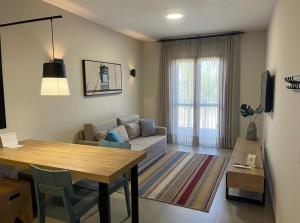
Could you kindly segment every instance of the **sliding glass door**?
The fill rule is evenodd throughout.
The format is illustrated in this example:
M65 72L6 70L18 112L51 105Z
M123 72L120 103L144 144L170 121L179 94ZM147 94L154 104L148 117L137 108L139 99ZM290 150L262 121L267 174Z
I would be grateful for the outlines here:
M171 85L170 94L171 98L170 114L173 142L180 144L208 146L218 146L221 136L221 125L222 101L222 96L223 88L220 73L220 67L221 65L220 58L216 57L212 57L208 58L199 58L174 60L171 66Z

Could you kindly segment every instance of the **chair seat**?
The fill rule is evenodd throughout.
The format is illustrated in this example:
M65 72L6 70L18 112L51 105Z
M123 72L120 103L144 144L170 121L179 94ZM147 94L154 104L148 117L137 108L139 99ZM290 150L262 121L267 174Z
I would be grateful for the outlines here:
M83 188L84 189L94 191L98 191L99 189L99 187L98 182L89 180L80 180L74 184L74 186ZM110 184L108 189L110 194L114 192L122 186L123 186L126 180L126 177L122 176L118 178L115 181Z
M99 195L98 191L88 190L76 185L73 186L74 190L74 194L71 198L71 202L74 210L75 215L79 218L82 216L89 210L98 203L98 199ZM45 200L45 211L46 215L52 217L64 220L66 220L66 209L65 209L63 201L61 197L51 196Z

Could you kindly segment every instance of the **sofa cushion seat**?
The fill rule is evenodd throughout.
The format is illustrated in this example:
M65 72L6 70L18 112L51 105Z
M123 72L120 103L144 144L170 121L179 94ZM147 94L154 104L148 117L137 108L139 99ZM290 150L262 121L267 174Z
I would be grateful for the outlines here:
M129 142L131 145L131 149L137 151L141 151L146 149L153 145L158 144L161 142L164 142L166 138L166 136L156 135L155 136L147 137L139 137L129 141Z
M131 150L140 151L145 151L147 155L146 158L139 163L139 172L143 171L145 169L164 154L165 154L166 150L167 137L164 135L154 135L156 136L144 137L139 137L128 142L131 144Z

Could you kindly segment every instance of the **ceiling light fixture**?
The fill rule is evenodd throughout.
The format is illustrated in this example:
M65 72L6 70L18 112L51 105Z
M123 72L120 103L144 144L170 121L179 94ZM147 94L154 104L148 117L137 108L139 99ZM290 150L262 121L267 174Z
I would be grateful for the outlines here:
M168 13L166 16L167 19L174 20L181 19L183 16L183 14L179 13Z

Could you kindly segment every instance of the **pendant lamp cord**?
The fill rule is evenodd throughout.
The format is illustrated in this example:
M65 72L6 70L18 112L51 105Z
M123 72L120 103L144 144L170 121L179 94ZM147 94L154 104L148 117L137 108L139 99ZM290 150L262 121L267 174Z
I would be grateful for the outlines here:
M53 53L52 51L53 58L53 62L54 60L54 38L53 25L53 21L51 18L51 27L52 41L52 49Z

